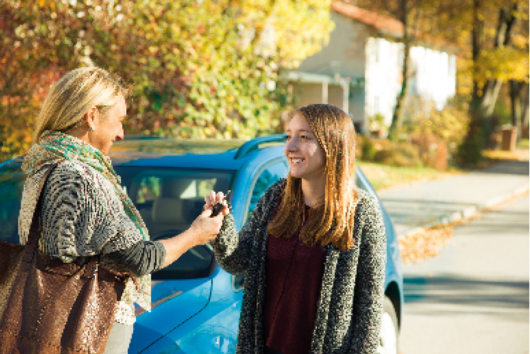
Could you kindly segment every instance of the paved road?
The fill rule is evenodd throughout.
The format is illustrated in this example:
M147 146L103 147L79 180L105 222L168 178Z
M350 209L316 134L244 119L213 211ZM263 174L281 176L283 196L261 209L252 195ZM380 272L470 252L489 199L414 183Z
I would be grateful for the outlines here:
M417 232L418 228L426 228L441 223L446 223L468 217L483 209L520 194L529 189L529 161L511 161L497 164L484 169L458 175L439 180L414 182L408 185L392 187L378 193L392 219L398 235L402 237L410 233Z
M529 199L527 195L506 203L497 210L483 214L480 218L456 229L452 240L437 258L428 260L423 263L404 266L405 300L403 328L400 337L400 353L405 354L512 354L529 353Z

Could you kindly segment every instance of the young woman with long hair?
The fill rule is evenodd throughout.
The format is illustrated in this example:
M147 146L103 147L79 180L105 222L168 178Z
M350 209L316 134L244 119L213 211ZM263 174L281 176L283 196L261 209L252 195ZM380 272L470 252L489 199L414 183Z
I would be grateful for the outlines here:
M354 127L349 116L337 107L325 104L314 104L296 110L287 127L287 140L284 151L290 165L290 172L287 178L270 187L259 201L249 220L240 233L236 232L232 215L225 217L220 233L212 243L217 261L228 273L245 275L244 294L240 321L237 354L279 353L283 354L332 353L375 353L377 349L383 302L386 253L386 239L383 221L378 203L375 198L355 187L355 138ZM223 194L212 191L205 199L207 207L223 200Z

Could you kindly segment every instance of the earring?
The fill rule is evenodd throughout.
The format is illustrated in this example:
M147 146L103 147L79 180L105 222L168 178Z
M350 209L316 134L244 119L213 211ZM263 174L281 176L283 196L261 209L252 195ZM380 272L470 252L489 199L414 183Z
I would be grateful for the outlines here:
M95 130L95 129L91 127L87 130L90 132L96 131Z

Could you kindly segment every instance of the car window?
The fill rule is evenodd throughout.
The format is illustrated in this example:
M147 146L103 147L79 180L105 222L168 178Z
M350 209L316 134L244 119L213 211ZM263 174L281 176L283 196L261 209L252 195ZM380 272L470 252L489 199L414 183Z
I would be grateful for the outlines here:
M227 192L231 183L233 175L231 171L202 170L169 168L150 168L123 166L116 166L115 170L121 176L122 185L140 213L148 229L151 240L159 240L169 238L177 235L188 229L196 218L203 211L204 197L212 190ZM190 249L171 265L153 274L153 279L188 279L205 277L209 275L211 267L215 266L212 247L208 244Z
M279 161L270 165L263 170L257 179L252 189L248 211L248 217L256 206L258 201L268 188L282 178L287 177L288 171L288 167L284 161Z
M25 175L20 168L20 163L10 163L0 168L0 239L14 243L19 243L18 228L18 218L20 209L22 192L25 179Z

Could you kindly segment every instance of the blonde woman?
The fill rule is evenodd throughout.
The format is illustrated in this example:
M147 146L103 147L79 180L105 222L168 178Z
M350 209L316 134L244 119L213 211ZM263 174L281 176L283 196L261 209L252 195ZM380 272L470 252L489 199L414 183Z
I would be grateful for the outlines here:
M103 69L91 67L73 70L60 79L51 89L44 103L37 121L33 145L25 157L23 169L28 175L25 183L19 220L20 243L26 243L34 210L38 199L38 187L45 172L52 164L59 163L57 167L51 174L43 190L41 211L42 237L41 250L66 262L85 262L87 257L101 254L101 262L118 270L126 270L136 276L138 287L129 279L115 315L115 319L106 348L106 353L118 354L127 352L135 321L134 302L149 312L151 297L151 273L171 264L190 248L207 243L218 234L224 216L210 218L211 210L206 210L196 219L188 230L167 240L151 242L145 225L139 213L120 185L120 178L115 172L107 155L114 142L124 139L123 122L126 118L126 105L127 89L115 78Z
M226 217L218 237L212 243L217 261L228 273L245 275L244 295L240 321L237 354L287 354L376 353L382 312L386 255L386 241L383 221L377 201L372 196L355 188L355 141L354 128L350 117L336 106L317 104L298 109L288 124L285 154L289 161L290 171L288 178L270 187L258 203L248 222L238 236L232 216ZM223 199L223 194L213 192L205 199L207 207Z

